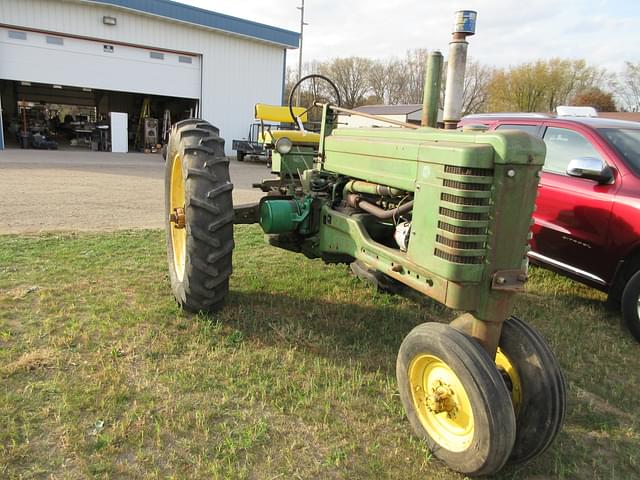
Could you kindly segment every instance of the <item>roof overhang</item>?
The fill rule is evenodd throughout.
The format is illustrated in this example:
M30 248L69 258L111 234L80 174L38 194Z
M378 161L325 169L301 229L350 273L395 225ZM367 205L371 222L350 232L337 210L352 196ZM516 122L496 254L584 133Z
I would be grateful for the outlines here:
M81 0L88 3L101 4L145 14L151 15L210 29L221 32L253 39L289 48L299 48L299 33L223 14L200 8L168 0Z

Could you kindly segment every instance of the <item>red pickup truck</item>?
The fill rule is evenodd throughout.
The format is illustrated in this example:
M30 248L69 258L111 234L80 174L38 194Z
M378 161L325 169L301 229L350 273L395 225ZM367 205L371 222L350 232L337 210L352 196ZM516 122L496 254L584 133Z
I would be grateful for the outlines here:
M543 114L484 114L467 116L460 122L460 126L483 125L490 130L517 129L542 138L545 142L547 149L534 216L533 236L529 256L531 262L552 270L607 293L611 303L620 305L625 323L634 337L640 341L640 123L597 118L556 116Z

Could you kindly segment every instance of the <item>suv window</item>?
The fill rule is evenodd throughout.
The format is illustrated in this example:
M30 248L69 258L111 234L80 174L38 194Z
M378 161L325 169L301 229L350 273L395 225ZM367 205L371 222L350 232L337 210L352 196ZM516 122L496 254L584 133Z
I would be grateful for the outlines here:
M496 130L503 129L518 130L523 131L531 135L536 136L539 129L539 125L529 125L507 124L502 124L495 128Z
M544 139L546 146L546 158L543 170L555 173L566 174L566 170L568 165L571 160L581 157L589 157L601 159L600 155L590 142L582 135L578 133L564 128L552 127L548 127L545 132Z
M631 167L636 173L640 173L640 129L616 128L600 128L598 130L602 135L615 149L623 158L629 167Z

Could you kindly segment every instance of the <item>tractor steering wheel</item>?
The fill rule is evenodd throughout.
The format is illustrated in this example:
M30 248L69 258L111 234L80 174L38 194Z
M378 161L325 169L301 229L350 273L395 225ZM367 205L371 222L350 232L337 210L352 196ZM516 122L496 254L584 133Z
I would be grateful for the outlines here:
M321 100L328 103L331 98L331 92L335 101L335 105L340 107L341 103L340 94L336 85L328 77L318 74L310 74L300 79L293 87L290 93L288 106L293 121L297 128L303 131L302 117L316 106L315 103ZM312 95L311 102L305 101L308 106L301 114L296 115L294 111L294 100L300 89L301 91L301 85L306 82L311 82L311 89L307 92L301 92L299 94ZM316 80L320 81L320 85L317 84Z

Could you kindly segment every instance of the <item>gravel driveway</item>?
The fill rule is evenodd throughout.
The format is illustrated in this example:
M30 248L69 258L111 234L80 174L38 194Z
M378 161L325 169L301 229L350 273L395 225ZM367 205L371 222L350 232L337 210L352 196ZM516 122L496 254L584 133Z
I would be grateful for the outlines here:
M46 151L10 149L0 152L0 203L2 210L0 225L0 234L57 231L111 230L137 228L163 228L164 162L160 154L122 154L80 151ZM263 193L251 188L251 184L270 176L264 163L239 163L233 158L230 163L231 179L235 186L233 196L235 205L258 200Z

